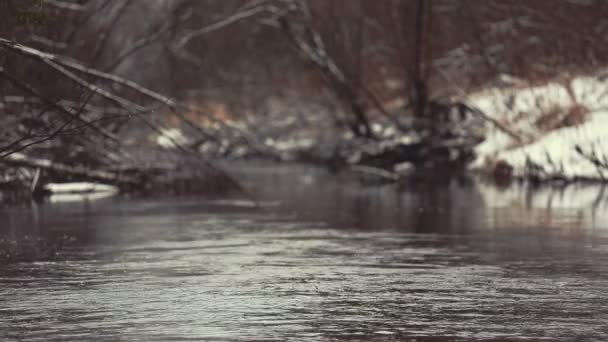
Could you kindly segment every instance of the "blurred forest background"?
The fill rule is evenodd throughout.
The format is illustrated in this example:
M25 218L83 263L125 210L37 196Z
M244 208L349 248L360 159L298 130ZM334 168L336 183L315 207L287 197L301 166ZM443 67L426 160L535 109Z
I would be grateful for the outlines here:
M486 87L504 86L528 87L575 75L592 74L605 66L608 58L608 2L601 0L135 0L0 0L0 161L4 163L3 184L25 184L34 189L40 178L55 180L88 179L133 186L175 167L175 159L142 148L147 147L203 159L221 157L266 157L278 160L306 160L335 165L354 164L390 178L398 165L465 165L472 157L472 147L484 138L478 128L488 123L517 138L522 138L501 122L466 103L466 96ZM216 168L207 161L205 167Z

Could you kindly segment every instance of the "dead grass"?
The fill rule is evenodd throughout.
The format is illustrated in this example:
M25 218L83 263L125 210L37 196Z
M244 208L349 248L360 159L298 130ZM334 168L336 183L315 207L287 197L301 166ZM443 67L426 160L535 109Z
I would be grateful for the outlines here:
M542 132L548 132L557 129L579 125L587 120L589 110L584 106L576 103L567 108L556 106L554 106L547 110L544 110L539 117L535 120L534 125L537 128Z

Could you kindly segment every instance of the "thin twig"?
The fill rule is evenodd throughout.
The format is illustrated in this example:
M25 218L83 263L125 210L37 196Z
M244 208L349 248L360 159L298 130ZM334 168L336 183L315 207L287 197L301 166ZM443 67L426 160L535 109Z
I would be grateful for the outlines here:
M57 102L50 99L29 85L21 81L9 74L2 68L0 66L0 76L6 79L12 83L18 88L40 99L49 106L70 117L84 124L98 133L105 138L110 140L120 145L119 139L111 133L106 131L102 128L96 126L81 116L79 112L68 107L63 106Z

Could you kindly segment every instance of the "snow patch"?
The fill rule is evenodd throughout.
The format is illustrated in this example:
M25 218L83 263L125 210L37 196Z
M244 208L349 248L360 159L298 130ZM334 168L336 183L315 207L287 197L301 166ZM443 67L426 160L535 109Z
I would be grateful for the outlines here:
M171 128L169 129L162 129L159 135L157 136L156 141L157 145L166 148L176 148L174 147L185 145L189 143L189 139L185 136L181 130L176 128Z
M550 172L562 174L566 178L570 179L579 178L599 178L598 170L594 164L576 152L575 146L580 145L582 149L588 151L591 146L603 151L608 145L608 112L597 112L584 124L577 126L564 128L550 132L535 142L517 149L498 152L496 159L503 160L514 167L514 175L523 176L527 158Z
M49 201L54 203L59 202L88 201L111 197L117 195L120 190L116 187L111 185L85 182L76 182L72 183L49 183L44 186L45 190L51 193Z
M527 158L550 172L562 173L565 178L601 178L596 166L576 152L575 146L580 146L587 153L592 147L599 152L608 150L608 137L604 134L608 129L608 84L600 77L579 77L569 82L576 104L573 100L567 89L568 82L550 82L544 85L524 88L520 86L505 89L493 88L484 90L469 96L466 102L482 111L490 117L500 122L522 137L525 142L522 146L513 138L490 123L486 123L485 140L475 147L476 158L470 166L474 169L481 169L493 161L503 160L513 166L513 175L524 176ZM575 104L581 105L588 110L586 121L578 125L544 131L536 123L549 111L556 110L565 113Z
M75 182L71 183L49 183L44 186L44 189L52 193L58 194L59 193L82 193L105 192L112 192L116 193L119 191L117 187L110 185L97 183L83 182Z

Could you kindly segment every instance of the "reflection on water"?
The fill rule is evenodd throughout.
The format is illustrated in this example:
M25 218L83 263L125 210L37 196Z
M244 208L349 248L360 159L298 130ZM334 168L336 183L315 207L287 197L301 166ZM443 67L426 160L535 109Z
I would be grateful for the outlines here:
M57 204L0 210L0 261L0 340L66 341L235 340L362 340L393 341L414 338L431 341L528 339L533 340L604 340L608 333L608 228L603 190L597 188L567 189L561 192L532 192L516 188L501 191L482 185L467 186L462 184L370 187L359 185L346 176L336 177L319 171L281 166L276 168L252 167L235 171L261 200L259 207L245 201L180 199L154 200L115 199L65 205Z

